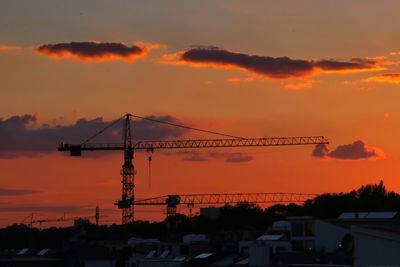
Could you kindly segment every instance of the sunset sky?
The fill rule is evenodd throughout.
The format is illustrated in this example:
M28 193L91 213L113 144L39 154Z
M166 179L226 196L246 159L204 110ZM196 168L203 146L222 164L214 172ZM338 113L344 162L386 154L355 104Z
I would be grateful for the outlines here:
M81 142L127 112L243 137L294 136L324 135L332 142L327 146L276 147L159 151L152 154L151 179L146 153L136 153L136 198L183 193L277 192L319 193L347 191L382 179L388 188L399 192L400 136L400 43L399 18L400 2L396 0L355 0L351 1L291 0L272 1L206 0L199 1L157 0L141 1L111 0L1 0L0 6L0 227L19 222L34 211L38 218L57 218L65 212L71 216L92 216L96 204L101 207L109 222L120 222L120 212L112 205L121 195L120 171L123 153L88 152L81 158L71 158L56 151L59 142ZM133 132L135 140L213 138L217 136L146 123L134 120ZM160 220L164 216L159 210L153 211L138 209L136 219ZM116 141L118 127L103 140Z

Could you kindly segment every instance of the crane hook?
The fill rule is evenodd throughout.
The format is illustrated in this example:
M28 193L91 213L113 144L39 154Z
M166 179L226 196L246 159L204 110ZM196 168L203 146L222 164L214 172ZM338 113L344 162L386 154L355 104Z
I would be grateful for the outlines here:
M149 188L151 188L151 166L152 156L148 156L149 170L148 177L149 175Z

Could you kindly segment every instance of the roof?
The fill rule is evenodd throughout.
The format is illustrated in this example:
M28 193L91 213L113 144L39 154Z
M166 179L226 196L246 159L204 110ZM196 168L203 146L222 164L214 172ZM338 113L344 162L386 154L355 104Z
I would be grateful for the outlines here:
M341 214L338 218L339 219L392 219L396 216L398 212L388 211L390 212L345 212Z
M214 254L215 253L202 253L194 257L196 259L202 259L207 258Z
M40 250L37 254L37 256L42 256L46 254L49 250L50 249L44 249Z
M160 243L160 241L159 239L149 238L150 239L139 238L131 237L133 238L129 238L127 243L130 245L137 244L156 244Z
M156 250L152 250L144 257L147 258L151 258L156 254Z
M246 258L242 260L234 264L239 265L247 265L249 262L249 258Z
M391 234L392 236L396 236L400 238L400 222L395 220L383 220L385 221L379 220L365 219L361 220L353 219L347 219L339 220L330 221L337 226L343 227L349 230L357 228L358 229L362 228Z
M281 234L277 235L261 235L261 236L257 238L257 241L277 241L279 240L284 236Z
M164 250L159 257L161 258L165 258L169 255L170 251L168 250Z
M26 254L29 250L29 248L25 248L21 249L18 253L18 255L22 255Z

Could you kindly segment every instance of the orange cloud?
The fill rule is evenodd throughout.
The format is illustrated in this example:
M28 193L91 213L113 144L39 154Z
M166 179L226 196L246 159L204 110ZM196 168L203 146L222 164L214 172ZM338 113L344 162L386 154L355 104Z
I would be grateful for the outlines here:
M361 140L357 140L351 144L340 145L334 150L330 151L326 145L322 144L316 145L316 146L312 153L313 156L325 159L348 160L372 160L381 159L385 157L383 151L378 148L368 147L365 142Z
M396 56L400 55L400 52L390 52L390 55L395 56Z
M18 49L21 47L17 46L14 46L0 45L0 50L9 50Z
M298 90L306 88L311 88L316 81L312 80L308 80L301 82L297 83L293 83L287 84L283 87L287 89Z
M138 42L131 46L130 47L122 43L104 43L91 41L89 42L76 42L52 44L44 44L38 47L36 51L40 54L55 58L67 58L72 57L82 61L91 61L98 62L116 60L124 60L130 62L147 55L151 49L161 47L157 44L146 44L142 42Z
M252 77L242 78L234 77L230 77L232 78L228 78L227 81L230 82L250 82L254 81L254 78Z
M163 55L161 62L169 64L196 66L209 66L218 68L233 69L237 69L255 74L265 78L278 79L285 79L305 77L313 75L320 72L330 73L331 72L350 72L373 71L385 69L381 65L390 64L381 58L353 58L346 62L331 60L314 60L294 59L287 57L274 57L251 55L210 47L212 48L194 48L187 51L183 51L173 54L169 54Z
M377 82L388 83L392 83L399 84L400 82L400 73L391 73L387 74L382 74L369 77L361 81L366 82Z

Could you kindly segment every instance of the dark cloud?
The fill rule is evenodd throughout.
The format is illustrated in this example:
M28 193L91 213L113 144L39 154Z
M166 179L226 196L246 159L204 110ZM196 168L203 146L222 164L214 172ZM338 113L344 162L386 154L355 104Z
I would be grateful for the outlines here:
M188 161L208 161L208 158L202 152L198 151L178 151L180 152L175 152L175 154L184 155L186 156L183 159L183 160Z
M314 149L312 153L313 156L316 157L321 157L321 158L326 156L329 151L329 150L325 144L317 144Z
M351 160L379 159L384 157L384 153L380 149L376 148L369 147L361 140L357 140L351 144L347 144L338 146L335 150L329 151L326 145L320 144L316 146L312 153L312 156L327 159Z
M25 195L38 193L41 192L37 190L19 189L10 189L0 188L0 196L12 196Z
M95 207L81 206L57 205L45 206L35 206L25 205L23 206L1 206L0 208L0 212L22 212L26 213L31 212L42 212L63 213L93 213L94 215Z
M207 154L211 157L214 158L224 158L226 162L235 163L248 162L254 159L253 158L253 157L244 153L240 152L221 152L211 151Z
M104 121L101 117L90 120L84 118L77 120L75 124L66 126L60 125L51 126L47 124L39 124L36 116L28 114L21 116L14 116L4 120L0 118L0 158L12 158L22 156L35 156L40 153L47 153L56 152L58 144L62 142L75 144L79 144L99 131L109 125L113 121ZM173 127L144 120L134 120L132 126L132 135L135 140L162 140L170 138L178 138L189 131L186 129ZM121 143L122 139L122 122L119 122L113 127L109 129L92 141L98 142ZM149 116L149 118L174 123L180 123L175 117L168 115L164 116Z
M223 159L227 162L234 163L248 162L254 159L253 158L253 157L240 152L231 153L229 152L221 152L211 151L207 152L197 151L184 151L180 152L175 152L175 154L182 155L186 155L183 159L183 160L188 161L207 161L210 159Z
M170 55L164 55L163 63L198 65L202 65L226 68L235 68L247 71L270 78L277 79L299 78L311 75L317 72L337 72L375 70L380 68L381 60L369 58L355 58L345 62L333 60L315 60L293 59L286 57L274 57L251 55L229 51L213 47L211 48L196 48Z
M40 45L37 49L38 53L52 57L68 57L72 56L81 60L100 61L118 59L133 60L139 57L145 56L150 50L152 48L156 47L156 45L146 45L143 43L137 43L136 45L128 46L122 43L113 42L107 43L96 42L90 41L92 42L73 42L69 43L47 44Z
M242 153L233 153L229 155L226 160L227 162L234 163L248 162L254 159L253 158L253 157L249 155L246 155Z
M197 154L193 153L192 155L184 158L185 161L208 161L208 159L200 154Z

